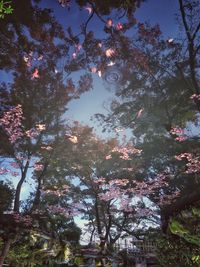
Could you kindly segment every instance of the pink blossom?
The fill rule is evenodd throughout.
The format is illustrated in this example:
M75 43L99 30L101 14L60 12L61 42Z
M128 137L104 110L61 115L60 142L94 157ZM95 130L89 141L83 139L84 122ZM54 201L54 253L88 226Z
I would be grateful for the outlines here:
M35 162L34 167L35 171L39 171L43 170L43 166L44 167L41 163L37 162Z
M24 62L25 62L27 67L31 67L31 62L32 58L29 54L29 56L24 55L23 58Z
M19 169L19 164L15 162L10 162L10 165L14 168Z
M19 176L19 172L10 172L12 176L16 177Z
M190 98L192 99L199 100L200 102L200 94L193 94Z
M108 160L112 158L112 156L111 155L107 155L106 158L106 160Z
M97 72L97 68L96 67L92 67L91 70L92 73L96 73Z
M131 147L129 148L125 147L119 148L121 147L117 147L113 148L111 152L116 152L121 154L120 157L122 159L126 160L130 160L129 154L140 154L142 150L137 149L133 147L131 149Z
M32 139L32 138L36 138L39 134L39 133L36 129L32 128L33 129L28 130L25 132L26 136Z
M187 171L186 169L185 173L190 174L195 173L199 173L200 171L200 157L192 155L191 153L183 153L174 157L179 161L183 161L181 160L185 159L189 162L186 163Z
M185 135L184 137L184 130L180 128L176 127L172 128L170 131L170 133L178 136L175 138L176 141L181 142L185 141L187 139Z
M116 30L118 30L118 31L123 29L123 24L120 22L118 22L116 26Z
M180 137L176 137L175 140L179 142L182 142L188 139L184 136L178 136Z
M16 223L23 224L27 226L31 226L32 224L32 218L28 215L22 215L18 213L14 212L13 214L12 212L13 219Z
M42 131L46 129L46 125L44 124L36 124L36 128L38 131Z
M72 58L75 59L76 59L77 55L75 52L72 54Z
M112 48L110 48L105 51L106 57L111 57L115 54L115 50Z
M70 209L62 207L59 205L49 205L48 208L49 212L53 213L54 214L61 214L66 217L73 216L72 211Z
M42 195L53 195L59 197L66 195L66 194L69 190L69 186L68 185L64 185L63 187L59 189L55 188L51 189L41 190Z
M184 133L183 129L176 127L173 128L169 131L173 134L178 135L182 135Z
M21 105L17 105L16 107L10 109L9 111L5 112L4 113L2 118L0 118L0 123L3 127L5 131L9 138L10 143L14 143L19 139L23 137L22 124L22 120L24 119L22 115L23 115L22 111L22 107Z
M5 168L0 168L0 175L4 175L10 172L9 171L9 170Z
M78 139L77 136L73 135L65 134L65 135L68 139L69 141L75 144L78 143Z
M101 177L96 180L94 180L94 183L105 183L106 181L107 180L103 177Z
M50 146L41 146L41 149L48 151L51 151L53 148Z
M79 52L81 50L82 46L81 44L77 44L76 46L76 50Z
M108 28L112 27L113 26L113 22L112 19L108 19L106 25Z
M37 68L36 68L33 73L32 75L32 79L37 78L39 78L39 72Z
M140 118L144 110L144 108L141 109L137 112L136 117L137 119Z

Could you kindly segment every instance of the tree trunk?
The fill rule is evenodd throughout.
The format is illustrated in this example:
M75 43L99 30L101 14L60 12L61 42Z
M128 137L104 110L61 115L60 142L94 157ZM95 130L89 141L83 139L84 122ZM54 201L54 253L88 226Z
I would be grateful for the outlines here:
M24 170L22 172L21 178L19 182L18 183L16 190L14 202L14 209L12 209L16 212L19 212L20 206L20 195L22 186L26 178L27 170L28 172L29 163L29 159L28 159L25 166Z
M9 239L5 240L2 250L1 254L0 255L0 267L2 267L5 259L9 251L12 241L12 240L11 238L7 238Z

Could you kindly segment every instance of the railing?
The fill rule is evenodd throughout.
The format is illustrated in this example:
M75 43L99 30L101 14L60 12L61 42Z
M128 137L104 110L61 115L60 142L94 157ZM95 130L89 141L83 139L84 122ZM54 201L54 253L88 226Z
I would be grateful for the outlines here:
M137 255L138 254L140 255L155 254L156 248L156 243L152 241L146 240L136 240L138 241L134 241L130 242L127 246L126 242L123 244L117 244L115 247L116 251L125 250L126 250L128 254L133 254Z

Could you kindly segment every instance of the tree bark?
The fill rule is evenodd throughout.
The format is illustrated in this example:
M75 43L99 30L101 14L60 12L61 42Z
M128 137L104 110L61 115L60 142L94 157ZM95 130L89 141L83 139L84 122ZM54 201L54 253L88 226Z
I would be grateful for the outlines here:
M7 238L9 239L5 240L2 250L1 254L0 255L0 267L2 267L5 259L9 251L12 241L12 240L11 238Z
M19 212L20 206L20 198L21 188L26 178L27 170L28 172L29 163L29 159L28 159L25 166L23 171L22 172L21 178L19 182L18 183L16 190L14 204L14 209L12 209L16 212Z

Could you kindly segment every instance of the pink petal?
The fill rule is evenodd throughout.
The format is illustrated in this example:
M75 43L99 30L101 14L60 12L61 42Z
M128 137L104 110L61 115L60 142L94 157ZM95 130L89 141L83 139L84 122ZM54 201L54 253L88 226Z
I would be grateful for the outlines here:
M123 28L123 24L120 22L118 22L116 26L116 30L122 30Z
M140 109L137 113L136 118L140 118L144 110L144 108Z
M110 28L111 27L113 26L113 22L112 19L108 19L106 25L106 26Z
M35 78L39 78L39 72L37 68L36 68L33 74L32 75L33 80Z

